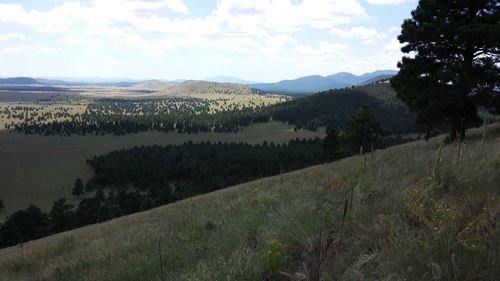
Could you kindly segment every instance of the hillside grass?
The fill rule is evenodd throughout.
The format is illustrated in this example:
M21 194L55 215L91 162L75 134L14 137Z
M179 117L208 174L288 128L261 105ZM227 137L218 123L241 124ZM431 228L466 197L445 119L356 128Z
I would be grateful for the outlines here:
M164 280L449 280L496 280L500 274L500 126L493 125L484 130L473 130L459 149L459 145L441 146L443 137L410 143L366 155L358 156L286 174L262 179L140 213L56 235L18 246L0 250L0 280L161 280L161 268L164 273ZM161 246L162 261L160 266L159 247Z
M94 173L86 163L86 160L96 155L104 154L113 150L129 148L141 145L157 145L180 144L190 141L197 142L206 141L219 142L244 142L253 144L260 143L264 141L280 143L297 138L312 138L324 136L324 130L319 130L315 132L307 131L294 131L292 126L279 122L270 122L248 126L238 133L209 133L187 134L152 132L147 132L122 136L107 135L103 136L90 135L65 137L53 136L25 135L0 131L0 197L4 201L6 209L0 213L0 222L9 214L20 209L25 209L29 204L33 203L45 211L49 211L54 201L61 197L65 197L73 204L78 204L78 200L71 195L71 189L76 178L89 179Z

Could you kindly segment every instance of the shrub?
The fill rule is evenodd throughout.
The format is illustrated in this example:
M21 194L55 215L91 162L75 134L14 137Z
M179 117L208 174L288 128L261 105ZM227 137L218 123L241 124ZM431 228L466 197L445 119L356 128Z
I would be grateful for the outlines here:
M263 257L263 262L265 267L268 271L269 273L274 274L278 273L283 263L283 255L282 246L279 240L275 239L273 239L268 242L267 249Z

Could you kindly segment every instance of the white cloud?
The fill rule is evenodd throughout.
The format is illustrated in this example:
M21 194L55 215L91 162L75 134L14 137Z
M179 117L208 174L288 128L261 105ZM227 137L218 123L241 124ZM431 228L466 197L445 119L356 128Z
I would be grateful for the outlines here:
M330 29L340 24L344 24L367 17L365 10L356 0L304 0L296 5L289 0L257 0L252 2L244 0L219 0L213 12L204 18L182 17L172 17L172 15L188 15L189 10L182 0L93 0L88 2L68 1L45 11L29 10L20 5L0 4L0 21L30 26L43 33L58 33L66 35L57 41L62 44L73 45L83 44L96 47L103 42L121 48L142 49L147 55L160 55L169 50L190 47L206 47L221 48L242 53L256 53L264 55L274 55L297 43L291 34L296 31L307 29Z
M33 47L24 45L22 46L21 46L6 48L0 49L0 53L3 54L16 54L25 53L30 51L33 50Z
M109 58L108 65L134 65L131 61L150 61L152 65L165 61L158 69L168 68L174 60L178 62L186 61L186 65L194 65L198 62L221 68L225 58L233 60L225 63L231 67L235 64L245 67L263 67L278 72L282 66L288 72L296 67L303 71L332 72L332 69L345 70L355 70L364 68L371 62L379 66L384 59L392 64L400 58L399 45L388 39L400 31L396 26L382 32L361 22L370 18L359 0L217 0L215 8L203 17L190 16L188 6L181 0L58 0L58 5L41 10L29 9L20 4L0 4L0 26L5 23L30 27L40 33L53 33L57 35L30 35L29 43L41 37L43 46L30 44L0 49L2 54L29 53L49 53L62 52L60 48L84 47L84 54L91 53L100 58L100 62ZM354 45L352 38L366 44L380 43L376 48ZM0 39L21 40L20 35L0 35ZM328 40L328 32L335 35L339 42L327 41L317 41L320 35L322 40ZM364 48L370 48L368 57L357 52ZM127 56L128 61L119 60L118 55ZM389 2L381 0L369 0L376 3ZM218 58L212 62L207 59L213 56ZM352 43L353 49L345 42ZM403 1L395 0L390 3Z
M28 39L23 35L19 33L8 33L6 34L0 35L0 41L21 40L20 41Z
M20 5L8 4L0 4L0 22L11 22L35 27L39 32L67 32L78 23L87 26L112 26L116 23L127 23L142 31L179 32L195 31L205 33L237 30L247 32L254 32L259 29L270 30L277 32L290 32L307 27L318 28L330 28L336 25L353 21L367 16L362 6L355 0L304 0L298 4L294 4L288 0L258 0L251 2L244 0L218 0L216 8L211 15L205 18L190 18L174 19L160 15L166 12L182 14L188 14L188 7L180 0L143 1L121 0L93 0L87 5L83 5L78 1L66 2L47 11L27 10Z
M155 12L188 14L188 7L180 0L143 1L129 0L92 0L89 5L83 5L78 1L73 1L65 2L58 6L54 7L50 11L27 10L20 5L12 4L0 4L0 22L7 22L30 26L36 28L36 31L50 33L65 33L69 32L78 24L82 24L86 25L95 23L103 25L110 24L114 22L128 22L132 18L143 13L151 13Z
M376 5L397 5L409 3L413 2L415 0L367 0L368 3Z
M392 38L390 41L383 46L383 50L388 51L400 51L404 44L401 44L397 38Z
M298 4L294 4L288 0L256 0L251 2L244 0L219 0L217 8L213 16L226 23L229 29L234 29L249 30L257 28L279 32L291 32L308 27L313 28L331 28L339 24L349 23L356 19L367 17L365 10L356 0L304 0Z
M320 72L330 71L333 66L343 64L349 60L351 49L348 44L340 43L335 43L323 41L319 41L317 48L308 44L304 45L299 45L294 48L294 52L289 57L293 57L294 63L298 68L307 69L316 69Z
M0 4L0 22L16 23L33 27L40 32L68 32L75 21L82 16L80 12L81 8L79 2L66 2L61 5L53 8L51 11L45 12L34 10L29 11L25 9L20 5L8 4Z
M113 11L112 14L123 14L131 12L140 11L160 11L178 13L183 14L187 14L189 11L188 7L184 4L182 0L162 0L150 1L128 0L94 0L93 2L92 9L103 11Z
M95 47L102 45L101 41L97 39L93 39L85 38L77 34L72 34L68 36L58 40L58 43L66 45L86 45L90 46Z
M401 33L401 27L399 26L395 26L391 27L388 31L389 33L393 33L397 34Z
M374 44L376 40L378 40L386 37L386 35L377 31L375 28L359 27L353 27L349 29L334 28L329 32L342 38L346 38L353 39L353 38L363 40L363 44Z
M0 49L0 54L23 54L35 52L44 53L44 54L51 53L59 53L63 51L62 49L53 48L47 47L45 47L39 44L34 44L36 45L22 45L14 47L11 47Z

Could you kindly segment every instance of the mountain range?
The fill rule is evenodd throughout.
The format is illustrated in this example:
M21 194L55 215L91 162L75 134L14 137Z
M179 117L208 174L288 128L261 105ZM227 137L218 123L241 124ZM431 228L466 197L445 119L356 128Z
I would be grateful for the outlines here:
M204 79L203 81L215 83L226 83L247 85L251 88L262 91L269 92L275 92L305 94L314 93L334 89L367 84L390 78L398 72L391 70L378 70L373 72L364 74L359 76L348 72L341 72L327 76L316 75L306 76L291 80L284 80L274 83L258 83L234 77L221 75ZM115 79L95 77L89 78L40 78L16 77L14 78L0 78L0 85L74 85L78 86L83 85L109 86L128 87L142 87L146 85L150 88L161 89L168 85L181 84L190 80L176 80L172 81L162 80L151 80Z
M314 75L310 76L302 77L292 80L285 80L275 83L270 83L250 84L251 87L259 90L273 92L305 93L313 93L333 89L365 84L387 79L398 73L397 71L391 70L379 70L358 76L351 73L341 72L327 76Z

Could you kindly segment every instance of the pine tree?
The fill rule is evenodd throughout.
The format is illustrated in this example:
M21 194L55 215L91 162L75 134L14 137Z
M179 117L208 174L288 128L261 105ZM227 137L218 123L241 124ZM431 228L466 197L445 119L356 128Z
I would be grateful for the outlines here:
M78 198L79 200L80 195L82 195L84 191L84 187L83 182L79 177L75 182L72 190L72 194Z
M66 203L66 199L61 198L54 202L53 206L49 214L51 232L55 233L71 229L75 226L76 218L73 209L73 205Z
M367 151L367 148L372 146L377 147L381 145L383 138L389 135L389 131L382 127L381 123L376 118L372 110L367 106L363 106L359 111L352 115L352 117L346 122L345 133L345 138L343 141L345 146L351 147L351 153L355 153L359 151L360 147L364 147L364 151Z
M326 137L322 140L323 156L324 160L329 161L333 161L339 159L342 155L340 146L337 133L335 129L328 127L326 130Z
M404 21L401 34L398 38L403 45L402 51L415 57L404 57L398 65L400 72L390 81L400 97L417 115L417 122L430 127L445 120L451 124L451 140L464 137L465 126L479 125L478 107L483 106L494 112L500 112L500 7L497 0L421 0L412 14L412 18Z

